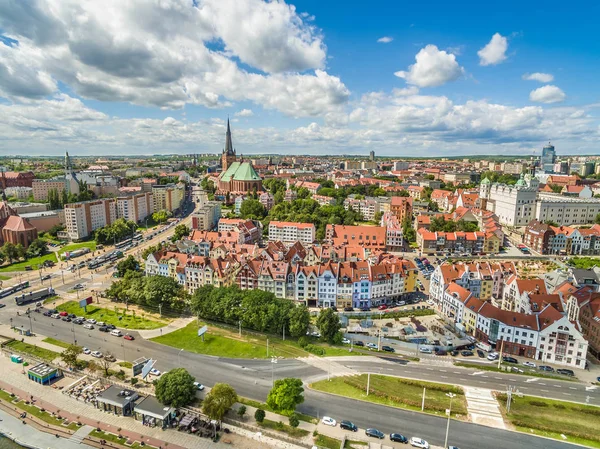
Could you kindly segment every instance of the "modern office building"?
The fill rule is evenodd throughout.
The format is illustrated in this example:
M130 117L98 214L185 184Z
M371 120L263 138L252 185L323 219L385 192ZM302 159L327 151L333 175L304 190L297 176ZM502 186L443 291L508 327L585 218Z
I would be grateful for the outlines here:
M549 144L543 147L542 154L540 162L541 169L546 173L552 173L554 169L554 165L556 161L555 147L549 143Z

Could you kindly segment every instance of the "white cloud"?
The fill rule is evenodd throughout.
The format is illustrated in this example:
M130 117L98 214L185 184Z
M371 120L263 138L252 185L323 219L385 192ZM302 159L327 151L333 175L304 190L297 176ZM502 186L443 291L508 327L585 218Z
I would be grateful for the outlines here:
M566 99L566 95L561 89L556 86L552 85L546 85L541 87L530 92L529 99L534 102L545 103L547 104L561 102Z
M235 113L235 116L244 117L250 117L254 115L253 111L250 109L242 109L242 110Z
M389 43L393 41L393 38L388 36L385 36L380 38L376 41L379 43Z
M521 77L525 80L537 81L543 83L549 83L553 81L555 77L551 74L537 72L529 74L528 72Z
M457 79L463 74L464 70L458 63L454 55L438 49L436 45L428 45L419 51L415 58L417 63L410 65L408 71L399 71L394 73L397 77L404 78L410 84L420 87L435 87Z
M9 98L41 98L55 91L58 80L84 98L170 108L181 108L188 103L213 108L231 106L233 101L249 101L295 116L321 115L340 108L348 99L349 93L343 82L322 70L327 52L319 31L296 13L295 8L282 2L267 2L260 0L200 0L193 2L178 0L163 0L159 2L110 0L100 2L72 0L32 0L25 9L20 2L0 2L0 30L20 43L14 46L0 45L0 95ZM16 79L12 74L21 74L21 80Z
M507 38L497 33L495 33L487 45L478 51L478 55L480 59L480 65L485 66L499 64L507 59L506 52L508 48L508 43Z

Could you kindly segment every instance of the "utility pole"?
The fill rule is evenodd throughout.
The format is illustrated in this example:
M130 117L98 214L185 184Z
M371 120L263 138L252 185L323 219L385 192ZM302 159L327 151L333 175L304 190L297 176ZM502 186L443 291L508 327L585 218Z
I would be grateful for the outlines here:
M370 373L369 371L368 375L366 391L366 392L367 397L369 395L370 379Z
M160 303L159 306L159 312L161 318L162 316L162 303Z
M267 354L267 358L269 355L269 341L268 337L266 342Z
M510 409L512 400L513 387L512 386L508 386L507 393L507 404L506 409L507 407L507 414L510 413Z
M30 323L30 331L33 335L32 322L31 313L28 313L28 315Z
M426 388L424 386L423 391L422 402L422 406L421 411L424 411L425 397L426 392Z
M498 368L499 370L501 365L503 353L504 340L502 340L501 345L500 351L498 359Z
M239 337L243 336L242 335L242 323L240 319L239 321Z
M284 323L283 330L283 341L285 341L285 325Z

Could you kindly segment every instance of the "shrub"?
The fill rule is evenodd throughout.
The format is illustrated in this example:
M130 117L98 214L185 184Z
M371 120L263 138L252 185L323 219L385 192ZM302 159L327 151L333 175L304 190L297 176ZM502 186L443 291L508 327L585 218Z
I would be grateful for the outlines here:
M277 430L283 431L285 428L284 423L280 421L278 421L275 426Z
M237 415L241 418L243 419L243 418L246 413L247 409L245 405L241 405L238 409L237 411Z
M298 343L300 347L305 348L310 344L310 338L306 336L303 336L298 339Z
M300 424L298 416L296 413L292 413L289 417L289 425L294 428L298 427L299 423Z
M264 421L265 417L265 411L259 408L259 409L256 410L254 416L255 420L259 423L261 423Z
M134 385L138 382L138 378L134 378L136 377L132 378L131 379L131 384Z
M529 400L531 401L528 401L531 406L540 407L548 407L548 405L546 402L534 400Z
M313 354L321 356L325 355L325 351L326 352L324 348L311 344L308 344L304 349L308 352L312 353Z

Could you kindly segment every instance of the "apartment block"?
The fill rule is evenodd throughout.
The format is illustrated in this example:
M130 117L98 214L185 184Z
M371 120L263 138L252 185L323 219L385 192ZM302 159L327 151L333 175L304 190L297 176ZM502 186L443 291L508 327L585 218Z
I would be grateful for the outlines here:
M44 201L48 200L48 192L51 190L56 190L60 194L66 187L66 181L64 178L57 180L33 180L32 187L33 197L35 201Z
M167 185L153 185L152 190L154 206L154 211L167 210L172 212L180 208L184 200L185 194L185 184L169 184Z
M66 231L70 239L75 241L90 236L93 231L97 229L113 223L117 217L117 200L113 198L68 204L64 206Z
M192 229L210 231L214 229L217 225L221 216L221 203L217 201L209 201L192 215Z
M272 221L269 225L269 240L273 241L277 240L286 243L292 243L298 241L305 244L311 244L315 239L316 229L314 224L310 223L284 222Z
M154 205L152 193L141 193L136 195L120 197L117 198L117 211L118 217L138 223L144 220L154 212Z
M344 206L345 210L352 210L361 214L364 220L371 221L375 219L375 215L380 211L380 205L378 201L373 198L357 199L349 197L344 200Z

